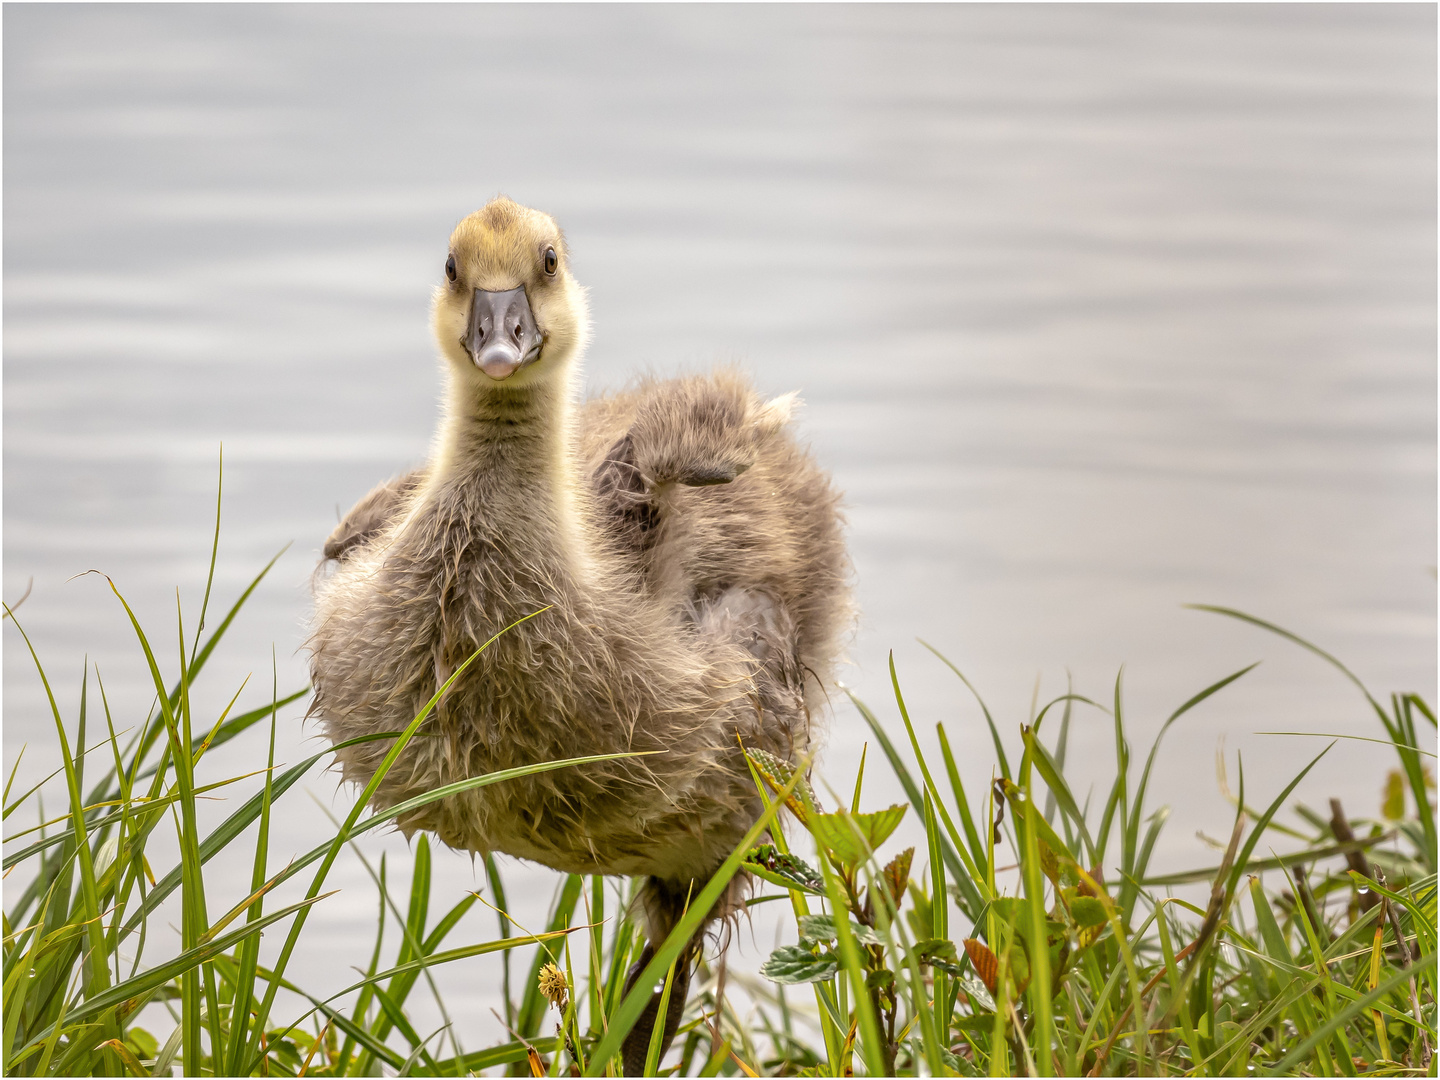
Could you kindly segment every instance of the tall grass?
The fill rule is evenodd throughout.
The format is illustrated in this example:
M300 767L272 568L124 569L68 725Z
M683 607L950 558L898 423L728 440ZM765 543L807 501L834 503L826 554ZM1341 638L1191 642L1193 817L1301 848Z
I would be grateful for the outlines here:
M754 978L711 961L696 980L676 1045L663 1063L654 1044L650 1072L710 1075L1244 1075L1433 1073L1436 1032L1436 818L1432 800L1435 714L1416 694L1395 694L1382 704L1335 658L1284 630L1233 610L1208 609L1282 635L1333 665L1358 688L1397 757L1379 819L1352 819L1334 802L1329 817L1300 806L1301 830L1275 821L1314 760L1261 806L1238 778L1233 829L1222 859L1186 874L1152 874L1149 864L1165 822L1149 790L1158 748L1170 726L1250 671L1245 667L1191 696L1168 717L1142 763L1131 755L1120 680L1105 704L1067 692L1020 725L1020 758L1008 758L998 723L979 702L994 739L994 784L966 791L944 725L935 725L940 759L927 758L891 665L898 729L888 729L864 703L853 700L908 800L890 807L868 805L863 757L849 804L826 806L801 770L757 752L749 759L766 811L626 995L623 984L644 943L621 898L599 878L564 877L543 929L517 930L498 863L485 860L486 901L497 910L498 936L477 944L445 946L479 894L432 912L432 850L419 838L408 883L369 863L355 839L413 808L469 788L600 759L579 757L473 778L374 814L365 802L409 741L426 736L430 704L390 741L381 769L325 842L279 866L271 848L276 813L302 813L294 786L329 761L329 750L282 769L274 763L277 716L308 693L293 690L245 712L198 716L191 690L272 559L207 636L189 631L179 607L167 647L147 633L114 583L157 695L149 716L116 720L100 678L86 665L75 716L63 716L44 664L10 610L5 617L32 658L50 710L66 808L46 821L39 786L11 797L17 769L6 782L3 1065L6 1075L467 1075L495 1069L523 1075L616 1075L620 1044L726 882L743 868L761 880L758 902L786 904L793 943L776 949ZM326 881L340 859L362 862L376 888L376 935L362 976L343 988L308 986L290 965L305 927L325 918ZM442 1000L448 1039L416 1029L410 997L438 966L493 953L501 964L507 1042L464 1054ZM1099 804L1080 806L1065 777L1071 718L1078 708L1107 713L1113 725L1115 774ZM229 779L202 784L196 766L248 728L266 723L271 737L266 761L227 760ZM180 908L179 952L151 960L152 920L172 896ZM196 802L215 790L244 800L217 826L202 830ZM251 868L244 895L216 894L215 860ZM923 827L924 848L894 851L891 837L907 815ZM309 878L301 900L274 907L271 890L298 874ZM260 964L260 933L284 934L276 961ZM1176 886L1208 884L1204 906L1169 895ZM197 626L205 625L218 543L218 533ZM9 823L23 806L40 824L18 829ZM306 1005L277 1013L279 991ZM399 950L385 966L387 929ZM525 970L511 962L538 944ZM774 819L791 819L789 842Z

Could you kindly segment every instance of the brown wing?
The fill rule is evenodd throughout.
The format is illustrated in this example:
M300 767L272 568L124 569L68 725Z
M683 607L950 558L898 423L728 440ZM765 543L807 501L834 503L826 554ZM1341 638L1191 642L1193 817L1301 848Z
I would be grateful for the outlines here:
M589 464L591 486L601 525L625 551L641 556L655 544L661 517L657 488L673 483L686 487L706 487L729 484L753 465L761 445L788 420L793 395L763 403L743 375L723 369L712 374L673 380L644 382L632 391L588 402L581 411L581 449Z
M322 551L325 559L342 560L355 548L366 543L385 528L424 478L426 471L422 468L394 478L377 486L356 503L326 540Z
M645 482L635 459L633 436L628 433L611 446L591 474L591 482L599 523L623 551L638 557L653 545L658 522L658 510L649 487Z

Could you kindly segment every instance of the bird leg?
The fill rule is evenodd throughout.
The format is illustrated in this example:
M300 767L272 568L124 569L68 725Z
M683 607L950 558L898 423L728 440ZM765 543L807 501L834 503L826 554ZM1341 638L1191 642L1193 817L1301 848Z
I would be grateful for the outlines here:
M699 955L698 940L693 940L677 959L664 1021L659 1058L663 1059L677 1033L685 1007L692 972ZM663 989L654 992L641 1015L622 1043L622 1058L623 1074L627 1076L643 1076L663 993ZM627 974L623 997L628 994L654 956L654 947L647 943L640 957Z

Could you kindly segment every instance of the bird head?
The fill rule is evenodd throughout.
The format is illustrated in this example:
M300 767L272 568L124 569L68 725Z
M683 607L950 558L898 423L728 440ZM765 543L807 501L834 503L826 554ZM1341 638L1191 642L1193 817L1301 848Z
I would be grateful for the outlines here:
M483 390L499 386L533 385L559 378L582 348L588 335L588 315L583 289L571 278L563 235L552 218L500 196L461 221L452 234L444 266L444 282L435 289L431 324L443 355L464 384Z

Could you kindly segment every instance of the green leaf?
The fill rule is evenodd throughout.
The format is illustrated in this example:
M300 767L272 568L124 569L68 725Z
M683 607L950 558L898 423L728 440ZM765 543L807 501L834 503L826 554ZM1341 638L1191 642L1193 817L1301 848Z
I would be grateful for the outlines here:
M817 956L805 947L797 946L783 946L774 951L760 969L760 974L770 981L785 984L812 983L831 979L838 971L838 960L832 955Z
M958 976L960 972L957 949L954 943L946 939L929 938L916 942L913 953L917 963L931 966L954 976Z
M843 809L835 813L816 815L806 824L816 839L844 865L852 867L862 862L888 838L900 824L907 807L903 804L895 804L886 810L873 813L853 814Z
M140 1058L153 1059L158 1051L159 1044L156 1037L141 1027L131 1027L126 1031L125 1040L128 1047Z
M1107 915L1103 903L1094 897L1078 896L1070 901L1070 913L1078 925L1085 928L1103 926L1107 921Z
M528 1042L512 1042L455 1058L443 1059L437 1063L438 1075L466 1075L497 1066L525 1060L529 1049L533 1048L540 1053L553 1053L563 1048L563 1039L556 1038L537 1038Z
M803 916L799 920L799 931L801 942L805 945L835 941L837 934L835 923L829 915L820 914ZM852 934L865 945L882 945L883 941L873 928L866 927L851 919L849 923Z
M929 938L918 941L913 947L916 957L923 962L927 962L933 958L938 958L955 961L958 955L955 944L951 941L943 939Z
M761 749L746 748L745 752L752 765L773 791L778 792L788 787L796 771L794 766ZM785 806L804 824L819 804L803 775L794 783L792 793L785 799Z
M779 852L773 844L757 845L746 853L743 863L744 869L774 884L787 888L824 896L823 880L818 872L806 862L791 854Z

